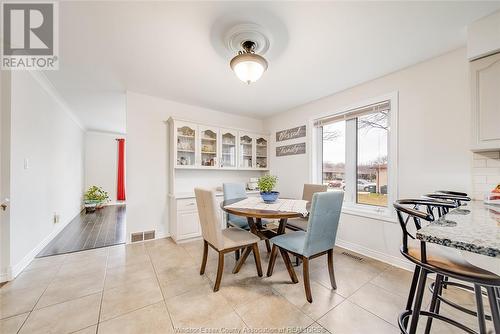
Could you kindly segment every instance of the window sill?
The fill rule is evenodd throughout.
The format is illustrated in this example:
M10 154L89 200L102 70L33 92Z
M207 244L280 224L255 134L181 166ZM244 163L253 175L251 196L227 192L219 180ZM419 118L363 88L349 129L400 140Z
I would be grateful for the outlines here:
M384 210L380 210L371 208L366 208L348 205L344 205L342 209L342 214L346 214L356 216L377 220L381 220L381 221L393 223L397 223L396 217L392 215L392 214L388 209Z

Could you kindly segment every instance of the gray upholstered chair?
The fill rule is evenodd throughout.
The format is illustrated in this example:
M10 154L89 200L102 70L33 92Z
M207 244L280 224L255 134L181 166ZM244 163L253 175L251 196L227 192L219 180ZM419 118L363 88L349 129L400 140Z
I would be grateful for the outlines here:
M302 199L307 201L307 202L311 203L314 193L322 192L326 192L328 187L327 185L317 184L304 184L303 191ZM287 224L287 228L297 231L307 231L308 217L303 218L296 218L288 219Z
M236 227L227 228L223 230L220 224L217 205L214 191L197 188L195 188L195 193L198 212L204 243L204 250L200 272L200 276L204 274L207 261L208 251L208 245L218 252L218 268L214 288L214 292L218 291L220 286L224 264L224 254L237 250L244 250L243 255L237 262L233 270L234 274L238 272L248 256L253 251L255 261L258 275L262 277L262 271L258 246L257 244L260 238L249 232Z
M223 183L223 192L224 200L229 200L233 199L246 198L248 197L245 190L245 185L240 183ZM246 230L250 230L246 217L239 216L232 214L226 213L226 222L228 227L231 226L238 227ZM267 225L268 221L259 219L256 223L263 225ZM268 252L270 252L270 243L266 238L266 247ZM238 259L239 255L236 251L236 258Z
M328 266L331 284L333 289L336 289L336 285L333 266L333 253L342 205L344 192L338 191L332 191L332 192L316 193L313 196L307 231L296 231L277 236L271 239L273 247L278 247L293 283L297 283L298 280L294 270L288 252L302 259L303 263L303 268L304 286L307 300L312 303L309 275L309 260L325 254L328 254ZM270 261L267 275L271 277L276 259L275 255ZM278 254L274 250L271 254Z

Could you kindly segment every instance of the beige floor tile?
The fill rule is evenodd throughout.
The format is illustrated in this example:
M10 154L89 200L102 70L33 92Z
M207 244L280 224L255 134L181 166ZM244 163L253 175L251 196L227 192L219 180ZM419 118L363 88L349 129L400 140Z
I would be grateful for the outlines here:
M0 290L0 319L10 317L31 311L43 293L45 289L44 287L40 288L33 288L14 290L9 290L5 291Z
M73 261L65 263L62 265L57 274L56 277L69 279L73 277L78 276L77 277L88 274L94 274L98 272L104 274L106 267L106 257L98 257L96 258L84 258L80 261Z
M24 271L24 272L32 270L36 270L49 268L53 268L57 269L65 262L67 258L65 254L63 255L51 256L39 258L35 258L28 266Z
M122 266L113 267L107 269L105 283L104 288L107 289L118 287L123 285L133 283L145 279L152 278L156 278L155 273L152 264L149 262L143 262L141 263L134 263Z
M47 267L43 268L33 269L28 271L24 271L20 274L13 280L9 282L0 288L0 291L14 290L32 288L46 288L51 282L55 277L59 268Z
M107 263L107 267L111 268L119 266L139 264L146 263L150 262L150 258L146 251L145 245L141 243L137 244L122 245L116 246L110 249L108 258Z
M87 273L81 276L61 277L58 278L51 283L40 299L36 306L36 309L59 303L81 297L99 292L103 290L104 280L104 271L98 271L94 273Z
M311 283L311 291L313 299L313 303L309 303L306 299L303 280L298 283L291 285L279 285L274 287L275 290L303 312L315 320L317 320L344 300L344 298L338 294L332 289L328 289L322 285L313 281Z
M97 325L95 325L83 329L73 333L74 334L96 334L97 332Z
M236 310L237 312L249 328L265 328L274 330L279 329L287 329L294 328L294 330L307 328L314 323L314 320L303 313L285 299L285 298L278 295L275 295L254 301L250 301Z
M159 275L160 286L162 290L164 298L166 299L174 297L183 294L192 290L205 289L207 292L212 290L212 284L205 275L200 275L197 272L187 277L173 280L165 280Z
M399 330L385 321L360 307L346 300L318 320L319 324L324 327L330 332L336 334L363 334L367 333L374 334L395 334L399 333Z
M221 286L220 291L233 308L238 309L242 307L250 301L269 298L274 296L271 285L269 283L258 277L251 277L229 282L222 287Z
M195 276L199 276L200 268L198 265L192 265L190 266L185 266L176 268L174 267L170 267L156 268L156 273L160 281L172 281L177 280L188 279Z
M220 292L215 293L204 289L197 289L175 297L166 300L167 308L171 316L175 328L195 327L201 327L213 322L232 312L234 310Z
M164 249L171 248L176 248L181 246L177 244L170 238L160 238L162 239L157 239L149 241L144 242L144 246L148 249L161 248L166 248Z
M96 260L104 258L107 258L110 247L104 247L100 248L82 251L66 254L67 258L65 262L65 263L72 262L89 261Z
M0 321L0 333L5 334L16 334L19 330L26 319L30 313L27 313L1 320Z
M247 327L243 320L239 316L236 312L233 311L228 313L221 315L216 318L210 318L203 324L203 328L213 329L217 332L221 332L221 330L225 330L229 329L233 331L237 330L240 331L243 329L247 328Z
M372 284L368 283L360 289L349 298L350 301L360 306L397 327L397 319L400 313L405 309L407 299L396 294L391 293Z
M151 305L123 315L113 319L100 323L98 333L102 334L111 333L109 334L119 333L123 334L162 333L173 333L173 328L164 301Z
M130 283L113 289L105 290L102 303L100 321L105 321L123 314L158 302L163 299L160 288L155 277L142 280Z
M381 273L372 280L371 283L377 286L406 298L408 294L410 288L413 275L413 272L391 266L386 270Z
M29 316L25 324L21 329L20 333L70 333L96 324L98 320L99 310L99 304L101 300L101 293L96 294L76 299L66 302L54 305L41 309L33 311Z
M316 322L315 322L301 332L303 334L325 334L329 333L327 329L323 327Z

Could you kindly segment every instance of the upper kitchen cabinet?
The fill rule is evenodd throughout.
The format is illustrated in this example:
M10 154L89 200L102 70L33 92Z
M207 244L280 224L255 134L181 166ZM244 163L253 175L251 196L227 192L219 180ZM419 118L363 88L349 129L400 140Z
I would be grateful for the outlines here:
M496 149L500 149L500 52L493 55L483 58L471 62L471 91L472 113L472 150L477 151Z
M220 129L221 138L220 143L221 141L220 158L220 168L237 168L237 157L238 159L237 150L237 146L238 132L235 130L224 129Z
M268 168L268 159L269 145L269 141L268 137L258 136L256 140L256 155L255 159L256 163L255 167L257 168L266 169Z
M219 153L218 155L219 145L219 132L218 128L201 125L197 128L199 128L200 137L200 141L199 148L200 146L201 157L200 162L202 167L209 167L215 168L219 167L218 162Z
M255 137L254 135L242 132L239 132L239 168L253 168L255 159L254 160L255 152Z
M188 168L193 167L197 165L198 147L197 143L198 139L198 125L191 123L174 121L172 124L173 132L173 138L174 150L173 150L176 167L183 168L183 167Z

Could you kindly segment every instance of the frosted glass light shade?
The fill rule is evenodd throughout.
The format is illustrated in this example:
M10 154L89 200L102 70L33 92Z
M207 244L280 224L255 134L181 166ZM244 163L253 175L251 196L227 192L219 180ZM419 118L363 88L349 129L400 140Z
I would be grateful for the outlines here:
M232 69L240 80L249 84L256 81L261 77L268 66L267 61L261 56L256 54L250 53L244 53L238 55L231 60L230 65Z

